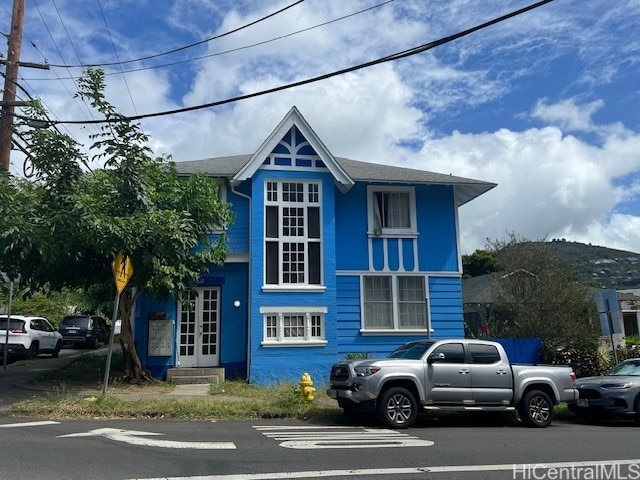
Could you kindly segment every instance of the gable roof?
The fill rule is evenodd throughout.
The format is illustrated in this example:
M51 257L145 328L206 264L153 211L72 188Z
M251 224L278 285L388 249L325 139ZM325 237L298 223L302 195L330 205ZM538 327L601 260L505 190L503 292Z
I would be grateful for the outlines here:
M494 188L495 183L409 168L359 161L333 156L299 112L294 106L258 149L252 154L203 159L202 160L175 162L179 173L184 175L203 173L216 177L226 178L233 187L252 177L286 134L294 127L298 128L308 142L334 177L336 184L341 191L346 192L357 182L378 182L390 184L405 184L444 185L453 187L456 205L462 205Z
M234 186L252 177L262 164L264 160L275 148L284 136L295 126L299 130L328 169L333 176L339 188L343 191L347 191L353 186L354 182L344 171L336 161L331 153L310 126L294 105L279 124L247 162L230 180L231 185Z

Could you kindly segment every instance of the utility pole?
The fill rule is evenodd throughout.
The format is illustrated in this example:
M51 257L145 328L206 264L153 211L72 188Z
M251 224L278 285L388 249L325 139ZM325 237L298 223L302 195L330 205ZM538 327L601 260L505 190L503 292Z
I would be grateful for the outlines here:
M24 0L14 0L12 15L11 28L8 43L8 51L5 78L2 107L0 118L0 171L8 172L10 167L10 155L12 143L13 123L13 117L15 110L16 91L18 76L18 66L23 33L24 7Z

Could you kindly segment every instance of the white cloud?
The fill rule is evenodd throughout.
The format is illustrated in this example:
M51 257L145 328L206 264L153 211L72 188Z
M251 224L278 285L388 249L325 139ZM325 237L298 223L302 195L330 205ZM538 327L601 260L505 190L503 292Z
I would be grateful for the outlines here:
M295 104L334 154L360 160L408 166L496 182L498 187L461 208L462 238L466 251L483 247L486 237L499 238L512 230L530 238L560 237L640 251L638 219L627 206L639 199L640 138L634 118L595 89L635 74L640 63L640 43L633 34L640 19L639 1L587 2L571 1L554 3L420 55L293 89L215 108L143 120L156 153L171 153L177 161L254 152L290 108ZM447 0L430 2L394 2L372 11L263 45L176 66L127 74L127 81L138 113L150 113L215 101L322 74L435 40L529 4L524 0L474 2L467 0ZM103 6L121 59L156 53L228 31L288 5L286 1L202 0L104 1ZM329 21L375 4L369 1L308 0L269 20L176 56L161 57L154 64L239 48ZM58 5L82 61L113 61L113 51L100 14L80 0L59 0ZM27 11L24 52L27 60L61 61L47 30L54 36L66 63L77 58L53 6L41 5L48 29L33 8ZM76 88L69 80L65 89L55 76L68 76L66 68L47 72L23 72L29 77L46 76L54 81L35 81L25 85L40 96L58 119L90 119L85 106L71 98ZM491 131L480 133L448 132L442 124L453 125L468 113L483 124L483 107L501 114ZM107 98L126 114L134 111L121 75L107 76ZM515 112L528 111L539 129L513 125ZM85 145L96 126L74 127L66 127ZM629 92L630 105L637 105L637 89ZM597 123L596 118L611 118L606 125ZM29 47L33 40L43 55ZM0 18L0 27L9 28L5 19ZM563 75L551 78L563 66ZM141 18L130 18L133 10Z
M639 186L619 181L626 176L640 170L640 135L629 131L624 138L610 136L602 146L591 145L570 135L565 135L556 126L518 132L504 129L494 132L478 134L454 134L444 138L428 141L421 152L426 160L415 162L418 167L499 183L496 188L461 208L461 235L465 254L484 247L487 238L502 239L509 232L515 232L529 239L556 238L596 243L596 239L604 245L640 252L640 233L635 233L632 227L638 225L639 216L610 214L623 202L637 197Z
M572 98L550 105L548 104L546 99L538 101L532 111L532 116L539 119L552 124L558 125L562 128L570 131L585 132L590 132L597 128L592 122L592 116L604 106L604 101L599 100L583 105L577 105L574 98Z

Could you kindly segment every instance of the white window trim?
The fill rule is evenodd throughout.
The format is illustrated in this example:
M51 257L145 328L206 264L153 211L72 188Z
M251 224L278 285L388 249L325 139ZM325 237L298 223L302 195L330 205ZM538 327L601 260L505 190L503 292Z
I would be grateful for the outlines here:
M279 236L277 241L279 261L283 258L283 245L285 238L291 243L295 243L295 238L300 238L306 245L305 255L306 259L304 275L305 283L282 283L284 273L281 262L278 274L278 284L268 284L266 280L267 270L266 245L267 241L266 236L263 242L264 247L263 270L263 291L275 290L280 291L286 290L291 291L324 291L324 264L323 257L324 246L323 203L323 186L322 181L313 179L281 178L266 178L264 184L264 217L265 227L267 218L266 210L269 205L278 207ZM304 209L304 217L308 228L309 219L307 212L307 207L319 207L319 221L320 239L311 239L307 236L303 237L281 237L282 220L281 211L282 206ZM320 284L309 284L309 247L310 243L318 243L320 247ZM303 183L305 194L302 202L284 202L282 198L283 192L281 187L283 183ZM278 201L268 201L268 190L267 185L275 182L278 186ZM318 202L308 202L309 184L317 185Z
M292 284L278 285L266 284L262 286L262 291L267 292L302 292L306 293L313 292L317 292L321 293L326 291L326 287L323 285L300 285Z
M328 343L326 339L326 314L328 310L326 306L308 307L286 306L274 306L270 307L260 307L260 312L263 316L263 339L260 346L267 347L289 347L293 346L298 347L324 346ZM305 338L289 339L283 336L283 330L282 317L286 314L301 315L305 315ZM269 315L276 315L279 317L277 325L278 335L278 339L267 339L267 330L266 317ZM321 325L323 338L311 337L311 332L310 315L321 315Z
M368 237L378 237L391 236L396 238L400 236L414 237L418 235L417 226L417 220L415 194L415 188L407 186L367 186L367 201L368 223ZM376 232L375 223L374 206L373 195L378 192L386 193L403 192L409 194L410 222L410 228L382 228L380 232Z
M367 273L360 276L360 288L361 294L360 298L361 308L361 323L360 332L364 335L388 334L407 335L416 334L433 333L433 329L430 328L431 324L429 301L428 275L413 275L406 273L393 274L387 273L375 275L376 274ZM367 328L365 322L365 291L364 278L373 276L391 277L392 305L393 327L388 329L380 328ZM399 328L399 320L400 316L398 294L398 277L408 277L406 276L420 277L424 278L425 296L426 324L426 328L417 328L403 329Z

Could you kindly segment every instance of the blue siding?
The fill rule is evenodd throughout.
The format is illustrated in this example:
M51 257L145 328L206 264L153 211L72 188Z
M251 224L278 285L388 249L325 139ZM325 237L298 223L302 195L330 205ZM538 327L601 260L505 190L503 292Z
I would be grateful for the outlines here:
M373 260L372 265L374 271L381 271L385 268L384 261L384 240L381 238L373 238L371 241L371 247Z
M230 378L246 376L247 368L247 360L248 264L228 264L223 267L213 266L208 274L202 277L199 286L221 285L220 312L220 338L219 347L220 351L219 366L224 367L226 376ZM174 300L159 301L148 295L142 295L136 304L136 327L134 336L143 369L149 370L154 378L164 379L168 368L174 367L178 364L177 359L177 343L173 349L173 355L158 357L148 355L148 317L153 314L164 313L167 319L172 321L175 334L177 329L178 303ZM235 300L240 300L240 307L236 308L233 304Z
M418 186L416 190L416 202L418 206L419 257L420 271L439 271L458 272L458 258L456 220L456 213L454 203L452 186Z
M413 271L416 266L415 263L416 260L414 254L414 247L413 240L409 239L401 239L402 243L403 261L405 271Z
M335 222L336 240L338 247L336 251L336 262L338 270L368 270L369 265L367 227L367 216L366 185L357 183L348 193L344 194L335 188L335 205L336 215Z
M398 244L399 246L400 239L387 239L387 248L388 258L387 260L388 264L388 268L392 271L398 271L400 264L399 253L399 249Z
M453 189L448 186L427 186L421 185L415 187L418 236L418 271L443 272L458 272L458 252L457 243L456 212L453 200ZM336 190L336 232L339 248L337 254L337 265L339 271L360 271L369 269L369 255L367 185L358 183L345 195ZM371 244L374 271L383 271L385 254L382 238L373 238ZM413 239L402 239L402 262L405 271L413 271L416 265L414 256ZM390 271L397 271L400 263L398 239L387 238L387 262Z
M248 265L244 263L228 264L222 267L212 266L209 274L224 278L224 284L221 288L220 299L220 339L219 344L220 366L225 368L225 376L229 379L247 376L247 354L248 312L249 308L247 295L248 291ZM240 307L233 306L236 300L240 302Z
M429 306L431 321L431 326L434 331L433 338L464 338L463 315L462 302L461 279L458 277L429 277Z
M177 350L174 345L172 356L148 356L148 341L149 315L161 313L166 314L166 319L172 321L174 334L176 330L176 302L173 300L159 301L147 295L143 295L138 301L136 305L136 310L134 340L136 347L143 369L149 371L154 378L164 379L168 368L176 365L176 356Z
M336 254L334 190L333 177L328 173L315 172L259 170L254 176L252 193L254 217L254 229L252 233L252 256L253 268L251 276L251 289L252 303L251 307L250 348L251 363L249 381L253 383L268 385L283 381L298 382L301 374L307 371L318 385L326 380L330 367L336 357ZM264 267L264 189L265 179L282 178L322 180L322 247L324 290L308 292L300 291L263 291ZM289 307L322 306L327 308L325 319L325 330L326 346L301 346L265 347L261 345L264 336L263 315L259 309L266 306L285 306Z
M232 210L234 215L234 219L227 232L229 252L233 254L244 253L249 253L249 232L250 222L249 201L229 189L227 191L227 200L232 206Z
M340 275L337 282L337 303L338 321L337 327L338 339L338 347L336 353L336 359L344 358L348 353L365 353L371 358L380 358L385 357L399 345L426 337L426 334L401 335L401 333L370 335L364 335L360 332L361 324L361 308L360 277L356 275ZM454 337L462 337L457 331L462 332L462 298L458 282L458 296L450 292L455 292L455 281L448 288L443 280L453 280L438 278L429 283L431 289L432 283L435 288L434 292L429 292L429 297L435 297L440 302L442 292L449 292L457 307L452 307L447 304L431 308L432 313L435 309L441 332L447 330L450 334L442 336L434 333L433 338ZM460 311L459 316L451 315L451 311Z

